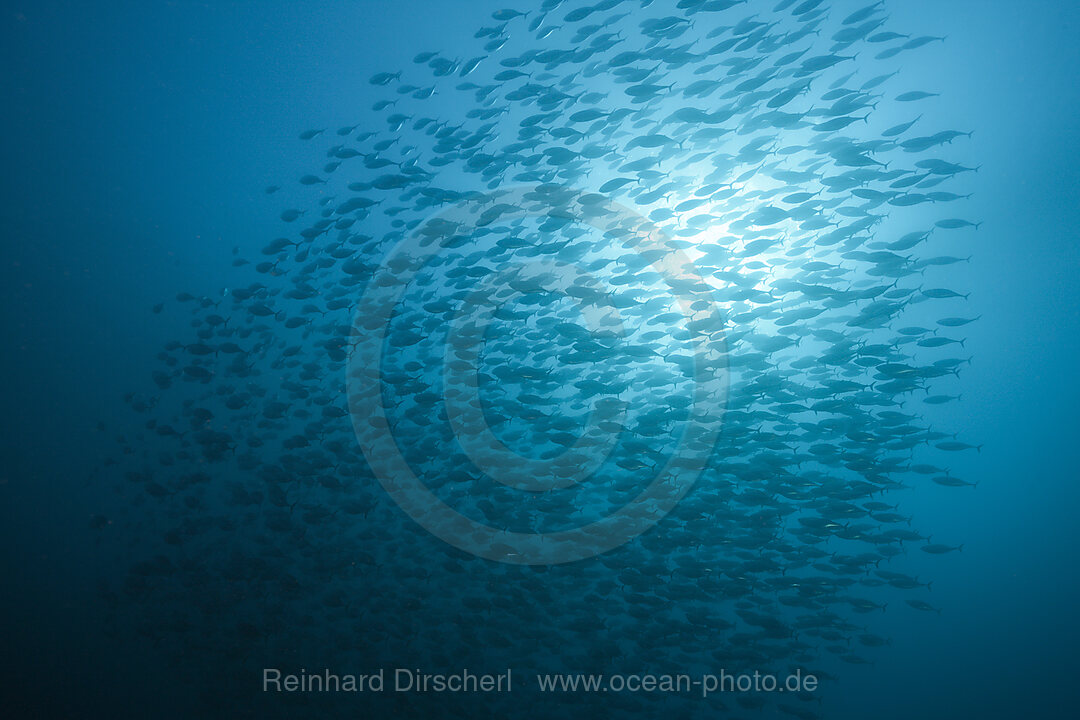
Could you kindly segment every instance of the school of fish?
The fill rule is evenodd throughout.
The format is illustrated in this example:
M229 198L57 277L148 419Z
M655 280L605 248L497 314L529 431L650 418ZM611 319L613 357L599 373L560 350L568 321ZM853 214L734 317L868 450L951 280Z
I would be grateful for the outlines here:
M978 168L955 161L969 130L926 128L921 108L944 99L904 84L901 61L943 38L891 31L884 2L849 8L822 0L783 0L776 5L725 0L546 0L497 13L474 36L469 56L420 50L409 67L372 69L368 87L382 96L363 116L298 135L320 156L311 168L265 189L271 204L287 185L311 202L277 206L281 231L250 261L236 254L233 285L213 298L184 293L153 309L190 319L190 334L163 347L151 379L125 397L140 422L122 435L104 473L131 502L128 516L92 518L93 532L129 540L127 577L100 590L115 611L116 633L130 628L200 665L207 712L229 706L265 665L366 670L375 665L549 672L816 671L824 690L786 695L570 694L484 699L495 714L549 718L554 710L612 715L727 711L734 717L823 717L822 695L847 663L869 663L889 640L873 631L881 613L932 612L933 557L962 549L919 528L896 497L914 486L974 487L949 469L961 453L978 451L976 440L930 422L936 406L957 401L966 363L967 292L948 283L950 267L968 259L980 222L962 215L964 179ZM375 715L462 716L477 698L406 693L364 700ZM360 701L298 694L235 711L263 717ZM427 489L400 498L405 483Z

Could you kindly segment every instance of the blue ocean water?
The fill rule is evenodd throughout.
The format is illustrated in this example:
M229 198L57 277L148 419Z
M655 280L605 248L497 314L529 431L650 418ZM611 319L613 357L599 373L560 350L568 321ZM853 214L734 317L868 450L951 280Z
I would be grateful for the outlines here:
M916 593L885 583L867 590L886 611L847 612L837 640L805 631L763 640L738 598L767 613L785 596L781 579L830 571L796 566L786 545L736 549L707 542L717 525L750 528L761 507L816 501L789 497L723 505L722 481L705 472L681 506L627 546L564 565L523 565L475 557L409 520L370 473L363 478L363 513L345 509L354 496L324 487L291 511L306 518L275 525L274 498L239 503L230 483L252 490L230 447L212 459L197 445L188 457L155 429L184 413L184 400L215 410L212 431L283 440L304 432L309 416L283 436L273 423L239 429L220 406L238 387L273 388L291 406L321 411L347 372L333 357L311 374L303 396L278 389L281 378L304 372L281 351L298 344L305 361L322 346L301 327L241 338L213 334L211 343L268 344L254 375L205 385L179 378L165 390L151 381L162 352L190 360L191 350L163 350L175 341L189 347L211 311L191 311L203 297L237 329L251 313L234 292L256 282L288 291L295 275L254 272L269 242L314 220L329 189L297 182L331 162L339 126L387 133L387 110L372 109L407 80L422 90L435 82L413 58L428 50L459 64L486 54L473 76L455 70L416 111L464 125L472 109L502 110L511 79L487 103L453 86L501 71L494 62L535 49L587 47L573 32L597 19L564 20L579 4L565 3L547 13L563 28L542 43L527 26L540 12L507 19L508 47L485 51L476 29L503 24L493 3L114 3L107 7L45 2L4 9L4 179L7 422L0 489L4 511L4 705L11 717L190 717L362 715L643 715L786 717L803 711L829 718L1069 716L1075 697L1075 448L1077 301L1077 9L1068 3L887 3L882 31L946 38L878 62L870 46L811 86L816 95L857 69L856 84L898 69L869 118L837 133L876 133L920 115L926 129L974 132L945 145L944 159L974 168L944 190L973 195L951 216L937 203L909 210L917 218L965 217L981 227L934 231L935 254L970 257L903 286L962 290L963 348L940 357L972 358L941 392L962 397L936 406L909 397L927 431L945 431L982 448L947 454L949 474L979 487L946 487L906 473L885 497L927 540L903 543L904 553L845 576L858 582L885 568L933 585ZM805 699L629 693L540 695L532 679L536 673L686 673L767 671L775 659L746 653L761 646L817 657L781 661L821 671L822 687ZM506 695L394 693L328 696L263 693L262 669L356 672L422 666L428 672L515 672L515 691ZM692 16L694 38L756 16L765 34L791 32L797 4L750 3ZM458 505L472 517L550 532L606 511L603 493L578 514L499 515L500 487ZM611 92L602 109L634 108L609 66L616 49L600 56L564 61L551 83L577 70L582 84L566 93ZM683 15L695 3L611 4L628 47L641 48L642 20ZM717 152L710 138L628 119L620 143L647 131L686 135L682 150ZM805 11L824 12L821 53L840 22L866 4L834 2ZM498 189L451 163L437 187L458 192ZM578 394L527 379L521 393L549 396L576 416ZM411 213L381 217L393 197L351 229L377 236ZM406 124L397 142L429 161L431 136ZM707 99L672 98L654 122L687 105L720 108L727 86ZM734 559L744 574L716 584L690 576ZM659 72L680 90L700 77L670 61ZM590 158L591 179L562 175L594 193L611 168ZM607 470L612 483L644 470L619 454ZM779 128L772 150L810 143L798 131ZM404 455L421 447L434 430L401 433ZM347 420L342 422L356 466L370 466ZM912 325L935 323L936 300L912 311ZM677 321L659 342L667 352L686 343ZM524 434L515 449L542 455L551 449ZM607 136L589 120L575 149ZM645 193L672 180L646 175L631 187ZM274 310L297 316L306 299L280 299ZM676 186L658 202L674 207L693 193ZM964 548L938 555L917 550L926 542ZM940 96L896 103L899 94L920 89ZM842 569L831 543L817 565ZM400 70L403 79L372 85L373 74ZM152 473L163 494L125 474ZM283 209L307 210L297 225L282 222ZM517 318L510 314L492 332L512 335ZM494 151L521 136L507 134L481 146ZM263 465L277 462L267 449L247 447ZM729 402L725 441L740 426ZM647 393L629 409L641 427ZM734 483L769 482L752 468ZM802 611L809 617L829 617L833 604ZM483 358L491 378L506 355ZM648 449L664 450L667 435L650 435ZM940 612L913 610L909 598L927 602ZM726 598L745 579L755 592ZM572 319L572 304L543 306ZM478 391L485 400L498 397L497 382ZM317 475L350 480L342 466ZM575 113L575 103L560 100L553 112ZM283 267L304 267L291 248ZM542 110L506 110L512 121ZM171 569L153 568L157 556L170 557ZM436 480L454 480L436 461ZM659 41L679 48L689 35Z

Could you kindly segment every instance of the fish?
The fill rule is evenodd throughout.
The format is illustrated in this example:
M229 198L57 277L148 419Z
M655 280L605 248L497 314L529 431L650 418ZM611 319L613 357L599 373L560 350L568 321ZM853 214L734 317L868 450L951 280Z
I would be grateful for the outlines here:
M910 91L897 96L896 100L900 102L910 102L932 97L938 96L938 94L924 91Z
M931 554L944 554L956 551L962 551L963 547L963 543L957 546L950 546L937 543L922 546L920 549L924 552Z

